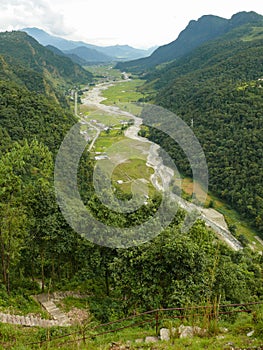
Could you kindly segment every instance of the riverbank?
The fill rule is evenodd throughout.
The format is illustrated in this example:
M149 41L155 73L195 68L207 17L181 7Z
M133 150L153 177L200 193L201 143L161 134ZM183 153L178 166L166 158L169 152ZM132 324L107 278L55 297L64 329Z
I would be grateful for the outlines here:
M127 117L133 120L134 124L125 131L125 137L141 142L149 146L146 165L154 169L154 174L151 175L151 182L157 191L163 191L169 189L170 183L174 176L174 170L164 165L158 151L160 147L154 143L145 138L137 135L143 122L143 120L129 112L122 110L117 106L106 105L106 104L101 103L107 99L101 95L102 93L119 82L108 82L106 83L99 84L87 92L82 100L83 104L91 108L96 108L104 112L111 114ZM195 204L189 202L171 193L171 198L190 214L194 212L199 214L199 217L203 219L207 225L217 234L218 238L224 241L232 249L236 251L242 249L242 245L231 233L228 228L223 215L215 210L213 209L205 209Z

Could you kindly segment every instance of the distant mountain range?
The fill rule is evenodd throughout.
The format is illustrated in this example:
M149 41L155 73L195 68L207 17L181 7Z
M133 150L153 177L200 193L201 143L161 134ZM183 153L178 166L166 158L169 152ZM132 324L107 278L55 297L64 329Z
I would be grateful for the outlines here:
M191 20L186 28L181 32L176 40L155 50L149 57L139 59L128 62L120 63L117 64L117 68L134 72L138 72L148 70L158 65L169 62L182 57L190 52L194 49L209 41L217 38L224 34L225 34L240 26L247 24L262 22L262 16L254 12L241 12L234 15L229 20L227 19L212 15L206 15L197 20Z
M75 41L67 40L63 38L51 35L41 29L35 28L23 28L25 29L20 29L37 40L41 44L50 48L54 47L58 49L67 56L71 58L75 62L83 65L91 63L104 63L114 61L123 61L132 60L148 56L157 48L155 47L147 50L137 49L127 45L122 45L108 46L106 47L89 44L82 41Z

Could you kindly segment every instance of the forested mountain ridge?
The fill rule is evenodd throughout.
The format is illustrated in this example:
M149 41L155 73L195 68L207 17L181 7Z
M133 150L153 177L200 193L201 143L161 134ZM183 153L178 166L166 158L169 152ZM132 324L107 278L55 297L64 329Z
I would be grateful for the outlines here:
M46 67L52 69L46 57L52 57L62 63L59 58L44 51L36 62L34 53L40 46L24 46L19 45L8 52L4 51L1 61L0 76L0 275L1 282L0 295L0 311L22 311L28 314L28 305L32 300L31 295L39 293L39 280L43 291L50 292L60 290L82 290L87 296L85 307L88 315L83 327L88 326L88 332L96 325L132 315L142 311L165 307L179 307L193 305L210 305L222 303L238 303L262 300L262 256L247 247L237 252L224 245L199 219L188 232L182 233L180 228L185 217L185 212L179 209L171 223L154 239L144 244L126 249L109 248L92 243L78 234L67 224L60 211L56 200L53 181L55 156L65 134L76 121L66 104L62 106L50 93L49 88L56 94L60 84L67 84L62 75L51 84L48 79L43 78ZM79 191L85 204L89 207L96 218L114 227L134 227L135 236L141 235L139 224L152 217L160 200L159 195L135 212L122 214L104 206L94 194L93 181L94 162L85 151L80 161L78 176ZM17 340L18 336L9 335L11 327L3 330L7 345L12 346L11 339ZM43 341L46 330L36 330L34 341ZM100 237L101 232L96 228L90 233ZM51 329L51 337L62 335ZM77 331L75 326L70 331L66 330L64 334ZM75 161L73 148L71 161ZM21 69L18 77L17 66ZM23 335L23 343L28 339ZM258 323L257 314L253 315ZM176 203L171 203L172 210Z
M76 121L75 117L65 109L62 108L61 104L67 107L67 101L65 95L67 88L72 87L76 84L87 83L92 80L92 74L88 72L78 65L73 63L69 58L61 57L42 46L33 38L23 32L4 32L0 34L0 90L1 94L0 105L0 125L5 135L9 135L11 141L21 141L26 140L30 141L37 139L45 144L53 153L58 148L66 132Z
M54 159L66 133L78 121L70 111L65 93L68 88L78 84L91 82L92 75L81 67L73 63L70 59L58 56L42 46L27 34L20 32L0 33L0 167L0 206L1 282L8 294L16 284L20 284L24 278L19 277L19 271L26 270L25 277L32 268L39 274L39 267L47 264L47 247L50 243L51 238L63 233L70 240L69 235L77 245L80 239L66 224L58 208L55 197L53 182ZM0 294L0 302L6 297ZM39 266L39 261L41 254L43 258ZM71 251L68 245L66 251ZM62 257L62 251L58 254ZM44 280L45 271L42 275Z
M87 59L84 64L93 63L107 62L125 60L130 60L135 59L141 57L145 57L151 54L154 49L150 49L146 50L134 48L128 45L101 46L91 44L81 41L74 41L55 36L49 34L43 30L38 28L25 28L21 30L24 31L34 38L42 45L46 46L50 45L57 48L65 53L77 50L84 47L87 49L85 55Z
M67 84L82 83L86 83L92 81L92 75L80 66L72 62L69 58L59 56L44 47L31 37L23 32L2 32L0 35L0 78L11 81L15 81L16 83L29 89L29 90L50 95L58 96L58 89L59 85L66 86Z
M243 25L234 29L216 40L208 42L182 58L167 65L162 69L153 70L146 78L147 82L144 88L156 92L153 102L173 111L193 127L195 133L204 149L209 169L209 183L210 189L237 209L241 214L250 219L251 223L263 232L263 107L263 86L262 82L263 74L263 25L258 22L256 26L252 23ZM170 150L178 165L187 175L192 175L188 164L175 145L169 146L169 141L157 134L153 131L151 137Z
M152 55L148 57L128 62L122 62L117 64L117 68L128 71L137 72L147 71L152 68L160 64L169 62L182 57L201 45L222 35L248 23L256 26L258 23L262 23L263 17L255 12L241 12L234 15L229 20L217 16L209 15L202 16L201 18L196 21L193 20L189 22L188 26L181 32L176 40L166 45L160 47L152 53Z

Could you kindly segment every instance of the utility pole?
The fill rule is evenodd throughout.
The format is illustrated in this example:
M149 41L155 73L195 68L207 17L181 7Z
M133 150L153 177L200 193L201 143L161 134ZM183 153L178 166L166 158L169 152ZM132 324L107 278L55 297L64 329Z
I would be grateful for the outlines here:
M74 96L75 94L75 114L77 117L78 113L78 108L77 104L78 100L78 93L76 89Z

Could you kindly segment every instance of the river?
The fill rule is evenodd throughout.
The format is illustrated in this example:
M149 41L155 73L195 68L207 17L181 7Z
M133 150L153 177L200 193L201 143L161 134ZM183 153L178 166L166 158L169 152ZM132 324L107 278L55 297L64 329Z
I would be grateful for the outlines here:
M100 103L106 99L102 96L102 92L112 86L113 86L113 83L109 82L107 83L102 83L97 85L92 89L86 92L82 102L84 105L101 110L108 113L127 117L133 119L134 124L125 130L125 136L132 139L145 143L145 142L149 143L149 152L147 158L147 166L154 168L154 173L151 177L151 181L154 187L159 191L163 191L168 189L171 181L174 176L174 170L164 165L158 151L160 146L138 135L138 133L143 122L143 120L129 112L121 110L119 107L107 105ZM213 209L205 209L187 201L176 195L171 192L171 198L181 206L185 210L189 213L193 212L198 212L200 217L205 221L206 225L210 227L217 235L222 240L230 247L234 250L237 251L243 248L241 244L230 232L225 221L224 216L220 213ZM96 136L93 140L92 145L99 136L98 130ZM119 82L114 82L115 84Z

